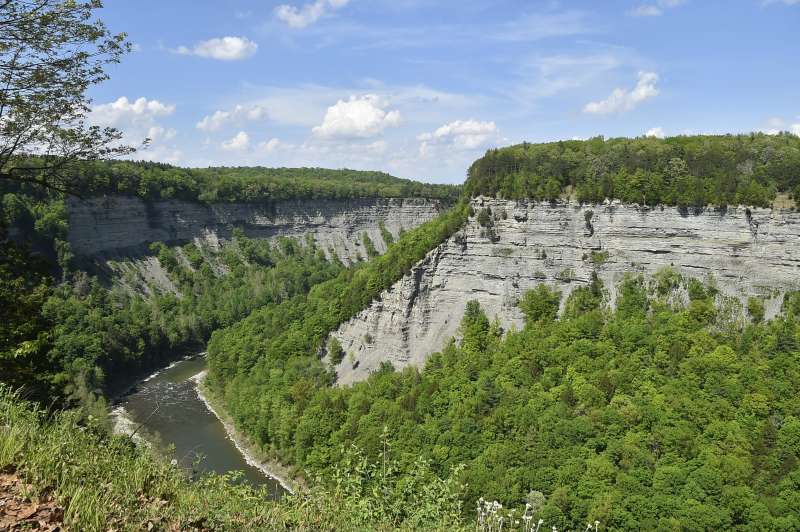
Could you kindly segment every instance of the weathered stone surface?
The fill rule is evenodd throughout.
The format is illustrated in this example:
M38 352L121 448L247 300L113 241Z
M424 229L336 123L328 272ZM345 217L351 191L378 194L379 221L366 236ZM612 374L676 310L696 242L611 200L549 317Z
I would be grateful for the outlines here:
M409 229L435 217L443 208L440 201L414 198L405 199L300 200L253 204L219 204L209 205L176 200L145 202L138 198L115 196L88 200L69 200L69 242L73 253L80 257L107 257L117 255L130 255L130 251L156 241L172 244L180 244L195 240L206 245L218 246L220 239L229 239L234 228L240 227L247 236L254 238L271 238L279 236L303 237L307 234L313 235L319 245L328 252L333 249L344 262L352 262L359 255L365 259L367 255L360 236L365 230L380 253L386 249L379 227L380 221L396 238L402 228Z
M516 304L524 292L542 282L557 286L566 297L573 287L588 283L595 269L604 282L613 305L616 285L626 272L653 273L668 265L683 274L704 279L711 275L722 293L744 302L749 296L764 297L768 318L779 311L784 291L800 287L800 213L759 209L732 208L724 212L708 210L698 214L684 213L673 207L646 208L613 204L584 207L573 204L554 205L486 199L473 200L476 213L488 206L494 214L494 237L473 218L462 230L425 257L414 269L370 306L334 333L348 355L336 369L341 384L362 380L385 360L400 368L409 365L422 366L428 355L441 349L449 338L455 336L467 301L477 299L490 317L497 316L505 327L522 326L522 315ZM602 265L592 261L592 251L609 253Z

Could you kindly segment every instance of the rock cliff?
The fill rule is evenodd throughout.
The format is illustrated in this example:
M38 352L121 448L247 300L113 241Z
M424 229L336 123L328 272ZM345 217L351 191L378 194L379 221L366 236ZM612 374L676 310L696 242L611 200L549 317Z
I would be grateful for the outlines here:
M540 283L556 285L565 296L576 286L588 283L594 270L604 282L613 305L616 285L628 271L652 274L664 267L673 267L683 275L714 281L722 294L731 297L731 301L745 302L750 296L764 299L768 318L779 311L784 291L800 287L800 213L763 209L732 208L722 211L683 212L673 207L649 208L612 204L587 207L574 204L555 205L476 198L472 203L476 213L461 231L426 256L414 269L370 306L334 333L348 355L336 369L341 385L361 380L387 360L398 369L408 365L422 366L428 355L441 349L447 340L456 335L467 301L478 300L490 318L496 316L505 327L524 325L517 303L524 292Z
M381 235L380 222L395 237L404 229L412 228L436 216L443 209L440 201L423 199L389 199L301 200L260 203L205 204L174 200L145 202L138 198L117 196L85 200L72 199L69 203L69 243L75 256L93 259L135 255L150 243L160 241L169 244L180 244L193 241L206 245L217 246L220 239L229 239L234 228L241 228L247 236L254 238L271 238L279 236L302 237L310 233L326 252L335 251L344 262L352 262L359 255L365 259L367 255L360 236L365 230L379 252L385 251L386 245Z

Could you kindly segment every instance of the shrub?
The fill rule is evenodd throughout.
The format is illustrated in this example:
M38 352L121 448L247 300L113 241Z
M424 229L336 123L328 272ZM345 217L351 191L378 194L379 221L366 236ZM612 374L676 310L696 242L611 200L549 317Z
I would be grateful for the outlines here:
M544 284L539 284L535 289L529 290L524 294L518 305L525 316L526 324L530 325L543 320L548 321L554 321L557 315L562 295L560 291L550 288Z
M754 323L759 323L763 321L765 314L765 308L763 300L759 298L752 297L748 298L747 307L748 314Z

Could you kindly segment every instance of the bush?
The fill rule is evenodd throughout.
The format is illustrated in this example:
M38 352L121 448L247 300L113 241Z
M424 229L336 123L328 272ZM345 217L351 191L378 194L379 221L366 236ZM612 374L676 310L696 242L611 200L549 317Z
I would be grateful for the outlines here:
M747 307L748 314L753 322L754 323L759 323L763 321L765 314L765 308L763 300L759 298L751 297L748 298Z
M546 321L552 321L556 319L559 308L562 295L560 291L550 288L544 284L539 284L535 289L526 291L518 305L525 316L526 325L531 325L543 320Z

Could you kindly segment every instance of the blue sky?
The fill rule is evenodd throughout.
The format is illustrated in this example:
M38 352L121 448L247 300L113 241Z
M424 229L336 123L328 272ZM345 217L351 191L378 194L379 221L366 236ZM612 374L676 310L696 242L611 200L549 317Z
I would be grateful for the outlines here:
M455 1L401 0L106 0L101 16L113 31L126 31L136 50L110 69L111 79L90 92L94 102L93 121L123 128L132 143L151 136L153 143L136 157L192 166L226 165L317 166L384 170L399 176L434 182L462 182L468 165L488 148L524 141L535 142L574 138L788 130L800 134L800 0L611 0L575 1L467 0Z

